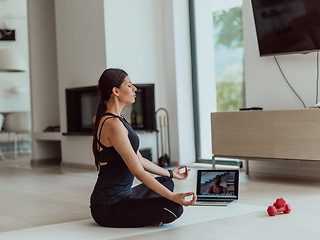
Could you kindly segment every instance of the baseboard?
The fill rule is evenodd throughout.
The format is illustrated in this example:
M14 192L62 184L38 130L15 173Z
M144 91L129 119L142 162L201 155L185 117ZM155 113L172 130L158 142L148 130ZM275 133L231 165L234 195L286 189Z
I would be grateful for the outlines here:
M30 163L32 167L33 166L50 165L60 165L61 161L61 158L47 158L45 159L31 159Z
M64 162L62 160L61 164L60 164L62 168L75 168L79 169L92 170L96 170L96 169L95 165L91 164L82 164L78 163Z

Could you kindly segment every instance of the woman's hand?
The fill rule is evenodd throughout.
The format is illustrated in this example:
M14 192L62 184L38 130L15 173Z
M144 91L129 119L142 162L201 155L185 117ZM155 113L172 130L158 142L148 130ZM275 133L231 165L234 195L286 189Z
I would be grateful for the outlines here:
M197 198L195 193L193 192L189 192L187 193L177 193L173 194L173 196L171 200L175 202L184 206L188 206L193 205L196 201ZM189 201L185 200L186 197L190 197L188 196L192 196L192 199Z
M178 166L173 169L172 170L173 174L173 178L177 179L182 180L186 179L188 176L188 172L191 170L186 167L188 166ZM184 169L183 173L182 171L181 173L180 169Z

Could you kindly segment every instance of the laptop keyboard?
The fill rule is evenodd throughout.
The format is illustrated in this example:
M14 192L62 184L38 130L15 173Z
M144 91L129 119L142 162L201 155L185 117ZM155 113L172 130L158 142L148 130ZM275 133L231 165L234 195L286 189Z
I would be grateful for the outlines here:
M224 200L210 199L212 200L206 199L197 199L196 203L194 204L196 205L200 205L207 206L211 205L212 206L227 206L235 202L234 200Z
M234 201L232 200L220 200L207 198L205 199L199 199L196 201L205 202L217 202L228 203Z

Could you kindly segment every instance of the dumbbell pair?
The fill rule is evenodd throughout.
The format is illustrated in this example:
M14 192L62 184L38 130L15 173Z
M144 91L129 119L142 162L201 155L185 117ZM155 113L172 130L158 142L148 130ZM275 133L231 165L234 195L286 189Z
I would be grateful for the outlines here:
M287 204L285 200L282 198L278 198L275 203L271 206L268 207L267 211L270 216L275 216L278 212L282 212L286 214L290 213L291 212L291 208L289 204Z

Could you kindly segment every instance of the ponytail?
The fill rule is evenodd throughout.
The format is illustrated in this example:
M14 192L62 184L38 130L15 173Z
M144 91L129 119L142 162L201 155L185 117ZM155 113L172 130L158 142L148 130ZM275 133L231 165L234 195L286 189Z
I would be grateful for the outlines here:
M99 167L98 150L98 137L97 135L100 121L102 117L106 110L106 105L103 99L101 98L96 110L95 122L93 135L93 139L92 148L95 160L95 165L98 171Z
M105 112L106 112L107 108L106 102L110 99L110 97L112 94L112 89L115 87L120 88L120 87L123 82L125 77L128 75L124 70L120 69L112 68L111 68L104 70L104 71L101 75L98 82L98 88L101 98L96 110L94 129L93 136L92 148L95 160L95 165L98 171L99 169L99 165L98 142L98 137L97 135L100 121Z

